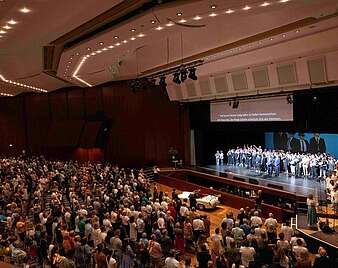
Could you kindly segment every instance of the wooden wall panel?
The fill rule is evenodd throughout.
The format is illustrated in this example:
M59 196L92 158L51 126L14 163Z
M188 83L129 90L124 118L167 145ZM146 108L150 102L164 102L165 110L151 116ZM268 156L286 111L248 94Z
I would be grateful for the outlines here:
M85 91L85 108L87 116L91 116L95 115L98 111L102 111L103 110L102 99L102 89L99 87L95 88L87 88Z
M72 89L68 90L68 103L69 119L72 120L78 120L83 119L85 114L84 91L83 89Z
M62 120L67 120L68 114L68 109L67 92L65 91L58 91L51 93L49 96L49 100L51 112L51 120L55 121Z

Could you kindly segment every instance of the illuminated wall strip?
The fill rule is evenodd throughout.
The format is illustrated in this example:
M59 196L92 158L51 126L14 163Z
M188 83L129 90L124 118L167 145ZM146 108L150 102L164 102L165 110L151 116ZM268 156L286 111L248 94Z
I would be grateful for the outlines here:
M4 93L0 92L0 96L13 97L14 95L6 93Z
M5 79L4 76L0 75L0 77L1 81L5 82L5 83L20 87L27 88L37 91L47 93L45 92L49 92L47 90L40 88L24 84L10 80Z
M81 61L79 65L77 67L72 76L74 78L80 82L90 87L94 86L93 85L82 79L77 76L78 73L84 63L89 56L84 56Z

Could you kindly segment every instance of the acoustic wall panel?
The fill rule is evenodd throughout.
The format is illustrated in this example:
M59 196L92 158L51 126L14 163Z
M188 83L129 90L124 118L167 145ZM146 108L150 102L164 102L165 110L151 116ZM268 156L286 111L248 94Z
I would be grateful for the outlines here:
M227 80L225 75L219 75L214 77L214 81L216 92L216 93L220 93L220 94L228 91L228 87Z
M280 85L284 85L297 83L297 76L295 63L289 63L285 64L281 64L277 65L277 71L279 83Z
M325 64L325 58L318 58L314 59L310 59L307 61L308 65L308 69L311 82L312 83L314 84L319 83L323 83L327 82L327 78Z
M254 82L255 88L260 88L269 87L270 85L269 76L268 71L266 67L263 68L255 69L252 70L252 74Z
M199 80L199 83L201 91L201 95L210 95L212 92L210 86L210 84L209 79L204 79L202 80L203 79Z
M232 78L232 80L235 92L236 91L240 90L244 90L248 89L248 85L246 75L244 71L240 71L242 72L236 72L231 74Z
M193 82L186 82L186 88L187 96L190 98L196 97L197 95L195 85Z

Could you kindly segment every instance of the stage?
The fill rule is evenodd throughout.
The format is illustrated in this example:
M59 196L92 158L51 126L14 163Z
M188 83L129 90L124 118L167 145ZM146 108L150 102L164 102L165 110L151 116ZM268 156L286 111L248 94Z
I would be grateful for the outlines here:
M240 178L244 181L249 183L258 185L282 190L296 195L307 196L310 194L312 194L320 200L326 200L325 185L325 181L320 181L312 179L302 178L296 178L292 176L288 176L284 173L281 173L278 177L274 176L269 176L263 172L257 172L253 170L242 167L227 165L218 166L214 165L208 165L204 167L196 167L197 170L207 173L222 177L229 176L229 175Z

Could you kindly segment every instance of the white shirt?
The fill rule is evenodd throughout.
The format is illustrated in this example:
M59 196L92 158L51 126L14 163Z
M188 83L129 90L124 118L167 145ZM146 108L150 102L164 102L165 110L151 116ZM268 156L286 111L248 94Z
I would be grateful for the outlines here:
M285 240L289 241L290 243L291 239L292 235L295 233L294 232L292 228L293 227L287 226L282 226L281 231L284 235Z
M260 217L258 216L252 216L250 220L251 220L251 226L258 226L263 223L262 222L262 221Z
M181 206L180 209L180 215L183 217L185 217L189 215L189 209L187 207L183 206Z
M205 230L204 222L200 219L194 219L193 222L193 230L198 231L196 230L203 231Z
M249 263L252 261L254 261L255 249L252 247L240 247L240 250L242 263L245 267L249 267Z
M179 267L179 263L175 258L171 257L167 257L165 260L165 268L177 268Z

